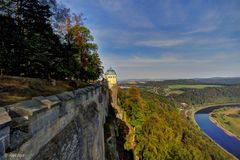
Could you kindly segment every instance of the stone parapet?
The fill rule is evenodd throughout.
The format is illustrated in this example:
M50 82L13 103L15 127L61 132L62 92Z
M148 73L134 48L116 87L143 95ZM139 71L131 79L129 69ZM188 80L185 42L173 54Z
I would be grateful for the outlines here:
M79 116L79 112L85 108L85 107L94 102L100 106L106 106L103 113L106 114L107 110L108 97L105 84L99 84L97 85L93 85L83 88L72 91L65 92L55 95L45 97L41 96L37 97L34 97L30 100L24 101L14 104L6 106L0 109L0 159L6 159L13 154L19 153L19 151L23 154L21 159L31 159L38 154L40 148L47 144L51 139L63 130L65 126L72 121L74 117ZM103 121L106 119L104 117ZM101 103L105 103L104 105ZM98 108L96 111L100 109ZM14 157L17 159L18 157Z
M6 150L10 143L10 127L9 125L11 121L11 118L6 111L5 108L0 108L0 158L4 156L5 150Z

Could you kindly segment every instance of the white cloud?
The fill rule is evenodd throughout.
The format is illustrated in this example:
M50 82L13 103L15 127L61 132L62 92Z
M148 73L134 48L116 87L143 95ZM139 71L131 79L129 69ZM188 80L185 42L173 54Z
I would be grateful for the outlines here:
M108 0L99 0L100 5L107 11L110 13L108 14L114 14L117 18L128 26L136 28L154 28L154 25L146 15L138 11L135 7L135 5L133 1L125 0L118 1Z
M201 65L212 64L224 62L229 61L236 59L240 59L240 53L236 52L237 53L217 53L208 57L199 58L185 57L179 55L181 54L173 54L171 53L162 55L162 56L152 58L136 56L125 58L114 56L116 57L110 57L104 58L105 63L109 66L114 66L122 68L146 67L155 66L158 68L161 68L158 66L163 65L169 65L169 67L174 64L175 65L183 65L181 64L190 65L194 65L192 66Z
M112 11L118 11L122 10L123 4L126 4L126 1L124 0L120 1L114 0L99 0L100 5L107 10Z
M137 45L141 45L151 47L166 47L177 46L189 43L190 41L186 39L168 39L164 40L149 40L139 41L134 44Z
M239 39L234 38L230 38L212 37L192 37L194 36L190 37L184 38L186 37L180 38L165 39L163 38L156 39L152 39L141 41L137 41L134 43L136 46L155 47L160 47L158 48L165 47L170 47L188 45L199 45L197 46L204 45L223 45L225 46L238 44L239 43Z
M211 27L196 28L183 33L182 34L182 35L186 35L198 33L204 33L211 32L215 31L217 27L215 26L209 26Z
M150 58L135 56L128 58L124 59L126 58L112 57L104 58L105 61L108 62L108 65L113 66L122 67L126 68L125 67L129 68L130 67L142 67L153 66L157 66L163 64L169 64L167 65L176 64L180 64L185 63L194 64L199 63L197 64L210 63L213 61L210 59L197 59L185 58L177 56L173 54L168 54L170 55L165 55L158 57L154 58Z
M92 29L95 36L96 37L99 39L103 40L101 41L106 41L107 43L112 42L120 44L128 44L135 41L133 40L141 34L138 32L125 30L112 28L94 27L96 28Z
M107 67L112 66L117 72L120 79L139 78L148 78L152 79L157 78L187 78L206 77L229 76L240 76L239 67L240 67L240 63L227 63L227 65L224 65L225 63L234 59L240 59L240 52L234 53L217 53L208 57L198 58L186 57L182 57L177 54L166 54L155 58L151 58L136 56L128 57L124 58L118 57L105 57L104 60Z

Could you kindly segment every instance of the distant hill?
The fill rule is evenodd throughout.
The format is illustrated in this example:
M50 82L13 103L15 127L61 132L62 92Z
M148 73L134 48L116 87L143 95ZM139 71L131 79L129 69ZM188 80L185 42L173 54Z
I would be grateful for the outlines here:
M150 79L137 79L121 80L119 83L119 84L124 85L145 85L149 86L156 85L163 85L180 84L224 84L228 85L235 84L240 84L240 77L214 77L212 78L203 78L185 79L176 79L170 80L158 79L154 80Z
M207 79L203 78L201 78L193 79L197 82L202 83L207 83L222 84L240 84L240 77L225 77L227 78L223 77L225 78L221 77L215 77L213 78L205 78Z

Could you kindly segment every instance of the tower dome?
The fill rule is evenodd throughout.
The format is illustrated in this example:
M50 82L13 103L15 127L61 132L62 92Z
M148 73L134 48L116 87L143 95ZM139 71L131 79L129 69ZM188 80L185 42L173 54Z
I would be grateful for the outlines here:
M116 70L111 69L113 68L111 67L106 71L105 76L105 77L108 83L109 88L110 88L115 85L117 85L117 75L115 71Z
M116 75L116 74L115 70L111 69L113 68L111 67L106 71L105 75Z

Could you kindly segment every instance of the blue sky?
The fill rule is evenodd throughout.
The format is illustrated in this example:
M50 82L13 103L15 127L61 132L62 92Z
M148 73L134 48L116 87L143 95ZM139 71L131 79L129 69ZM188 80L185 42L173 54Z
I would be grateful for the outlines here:
M62 0L62 2L74 12L79 13L83 13L86 19L84 22L87 27L91 29L92 33L99 48L99 53L103 62L105 69L111 66L115 69L118 75L119 79L144 78L156 78L165 79L182 78L240 76L240 0Z

